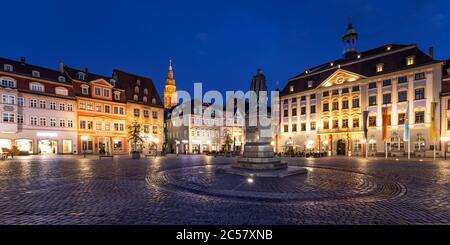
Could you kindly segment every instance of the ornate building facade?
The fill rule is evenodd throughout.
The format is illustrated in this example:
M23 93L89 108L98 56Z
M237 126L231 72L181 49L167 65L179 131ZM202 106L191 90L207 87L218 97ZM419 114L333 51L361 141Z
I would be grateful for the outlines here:
M384 154L386 146L390 156L403 155L407 149L404 137L405 123L409 122L411 151L417 156L432 155L435 146L439 148L440 121L432 118L440 118L442 112L435 108L441 107L440 95L444 62L434 59L432 50L427 54L423 52L415 45L403 45L389 44L359 53L356 48L358 36L351 23L343 37L344 49L344 57L307 69L302 73L290 79L280 95L280 111L281 115L280 128L281 143L278 147L278 151L293 151L318 150L327 152L331 155L362 155L366 146L370 155ZM385 142L382 132L382 110L387 106L387 142ZM368 113L368 131L366 140L363 129L363 113L366 109Z
M163 105L154 85L152 79L122 71L116 69L113 73L113 79L117 82L119 87L123 88L125 92L126 104L126 125L131 125L135 122L141 125L142 131L141 135L144 141L138 146L138 150L145 153L152 153L162 150L163 134ZM129 148L132 146L129 143Z
M178 101L176 89L176 86L174 77L172 65L172 61L170 59L168 74L164 91L164 108L166 109L170 109L176 105L177 105Z
M0 124L0 150L16 148L20 154L68 154L77 153L76 98L72 85L63 70L52 70L28 64L24 58L18 61L0 58L0 88L1 104L0 111L2 118Z
M0 151L17 149L18 154L80 154L84 153L103 154L127 154L129 149L127 127L132 122L137 121L142 124L144 143L143 148L159 144L163 138L163 104L151 79L114 69L112 77L94 74L87 69L83 70L76 69L66 66L61 62L58 69L54 70L33 65L27 64L24 58L19 61L0 58L0 92L1 102L0 113L2 117L0 124Z

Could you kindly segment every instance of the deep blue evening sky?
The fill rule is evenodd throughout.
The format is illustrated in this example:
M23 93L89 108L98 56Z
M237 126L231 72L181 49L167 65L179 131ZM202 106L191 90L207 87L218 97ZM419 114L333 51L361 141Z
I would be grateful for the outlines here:
M88 67L93 72L109 75L114 67L151 77L161 94L166 78L169 57L173 57L175 75L178 89L192 90L194 81L204 82L204 89L248 89L251 78L258 68L262 68L269 81L269 88L273 89L277 79L283 87L289 78L301 72L306 68L340 57L342 53L341 36L345 31L347 22L350 16L359 35L359 51L390 43L415 43L425 50L434 45L436 58L450 58L450 1L379 1L339 0L326 2L314 1L234 1L230 0L188 1L97 1L93 0L67 1L2 1L2 17L0 45L0 56L16 59L24 55L29 63L56 68L61 58L68 65L80 68Z

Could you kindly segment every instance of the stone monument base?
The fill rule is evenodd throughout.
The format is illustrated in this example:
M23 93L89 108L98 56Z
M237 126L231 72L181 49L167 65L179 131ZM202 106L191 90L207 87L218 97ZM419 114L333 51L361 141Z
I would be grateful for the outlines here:
M275 156L272 145L267 142L254 142L250 143L247 143L244 147L243 157L238 158L237 162L229 166L223 168L222 170L230 174L235 174L250 177L284 177L297 174L307 173L306 168L294 166L288 166L287 162L282 162L279 157Z

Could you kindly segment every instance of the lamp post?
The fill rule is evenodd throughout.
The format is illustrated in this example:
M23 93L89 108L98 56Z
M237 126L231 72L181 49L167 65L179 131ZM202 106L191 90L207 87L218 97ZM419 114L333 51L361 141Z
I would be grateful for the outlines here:
M441 139L442 143L443 141L444 147L444 158L446 161L447 146L448 142L450 139L450 137L446 136L442 136Z

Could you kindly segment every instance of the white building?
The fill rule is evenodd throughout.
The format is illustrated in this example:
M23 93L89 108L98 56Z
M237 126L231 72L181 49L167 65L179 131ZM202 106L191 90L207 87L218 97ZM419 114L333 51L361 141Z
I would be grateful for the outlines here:
M16 149L22 154L71 154L76 153L77 132L76 129L76 100L73 94L72 85L67 82L67 78L63 72L59 72L36 66L26 64L24 59L17 61L1 58L0 61L0 95L2 99L2 105L0 111L2 118L0 125L0 148L7 149Z
M307 69L299 75L290 79L281 93L280 99L281 107L280 137L277 150L286 152L315 150L327 152L331 155L362 155L366 146L371 155L384 154L386 145L389 156L404 155L407 150L404 134L405 123L409 121L411 150L415 156L432 155L435 146L439 148L440 120L433 120L441 117L440 107L441 103L439 98L441 90L443 62L434 59L432 49L427 55L414 45L397 45L391 44L358 53L356 49L357 34L350 23L347 31L343 38L345 49L345 57ZM384 142L382 131L382 107L388 107L387 142ZM367 140L363 130L363 110L369 110ZM409 119L405 116L409 107ZM433 130L436 137L432 139Z

